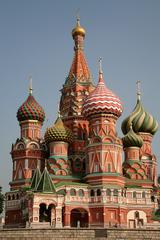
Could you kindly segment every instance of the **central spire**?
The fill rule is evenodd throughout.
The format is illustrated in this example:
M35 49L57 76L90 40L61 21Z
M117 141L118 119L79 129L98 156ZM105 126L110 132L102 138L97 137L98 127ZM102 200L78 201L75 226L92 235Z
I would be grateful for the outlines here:
M77 22L75 27L72 31L72 36L74 40L75 44L74 49L75 53L71 67L68 78L67 79L67 83L76 82L81 82L85 83L87 82L91 83L91 76L86 59L85 60L84 50L83 52L84 46L84 40L86 32L84 28L80 25L80 18L81 17L77 16Z

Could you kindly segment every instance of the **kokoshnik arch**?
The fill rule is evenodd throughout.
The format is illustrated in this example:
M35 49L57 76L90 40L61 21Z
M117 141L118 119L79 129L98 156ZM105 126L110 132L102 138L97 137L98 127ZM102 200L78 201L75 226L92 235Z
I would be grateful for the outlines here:
M11 154L13 162L12 180L10 184L10 191L6 193L5 227L27 226L28 222L31 227L78 227L105 227L115 225L135 228L139 226L146 226L154 221L154 213L158 207L157 196L157 161L152 149L152 139L158 128L158 124L154 117L144 110L140 97L140 91L137 92L137 103L132 113L122 123L122 131L124 135L122 139L117 136L116 123L123 110L122 104L119 98L107 87L105 83L100 59L99 68L99 77L97 86L92 85L92 77L84 53L84 40L86 33L78 17L76 26L72 31L72 36L75 44L73 61L68 75L61 91L60 107L57 119L53 125L46 129L45 135L41 137L41 130L45 117L45 113L43 109L36 101L32 93L32 85L30 85L28 99L18 108L17 117L20 127L20 136L12 146Z

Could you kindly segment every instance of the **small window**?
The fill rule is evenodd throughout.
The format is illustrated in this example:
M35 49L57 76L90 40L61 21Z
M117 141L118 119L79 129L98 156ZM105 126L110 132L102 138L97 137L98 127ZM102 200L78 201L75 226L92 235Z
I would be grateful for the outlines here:
M108 164L108 172L111 172L111 166L112 165Z
M137 210L135 213L135 218L138 219L139 219L139 212Z
M84 192L81 188L78 192L78 194L81 198L82 197L84 196Z
M145 192L142 192L142 198L145 198Z
M98 172L99 168L98 170L98 164L95 164L94 167L94 172Z
M97 189L97 196L101 196L101 190L99 189Z
M95 196L95 193L93 189L90 191L90 196L93 197Z
M111 190L109 189L106 190L106 195L109 196L111 196Z
M11 196L9 195L8 197L8 201L10 201L11 200Z
M12 195L12 200L15 200L15 195Z
M25 159L25 169L28 169L28 159Z
M136 198L136 194L137 196L136 192L133 192L133 198Z
M113 194L113 196L118 196L118 190L116 189L114 189Z
M75 189L71 189L70 192L71 197L72 196L76 196L76 190Z
M22 179L22 171L23 170L19 169L18 176L19 179Z

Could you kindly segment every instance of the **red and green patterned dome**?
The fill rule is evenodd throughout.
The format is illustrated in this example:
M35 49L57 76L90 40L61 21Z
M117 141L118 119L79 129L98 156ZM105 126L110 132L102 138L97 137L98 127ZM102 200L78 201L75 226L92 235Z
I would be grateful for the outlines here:
M45 118L45 113L43 109L37 102L32 94L30 93L26 101L22 104L18 110L17 114L17 118L19 122L27 120L37 120L41 122L43 122Z

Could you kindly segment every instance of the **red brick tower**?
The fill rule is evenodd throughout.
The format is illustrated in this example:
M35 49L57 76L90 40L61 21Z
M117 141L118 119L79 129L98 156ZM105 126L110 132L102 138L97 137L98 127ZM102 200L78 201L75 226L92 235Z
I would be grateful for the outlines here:
M100 59L99 80L98 84L95 89L86 99L84 103L83 110L84 114L89 121L90 137L89 143L87 147L88 163L86 180L91 184L97 184L106 183L115 185L124 186L124 178L122 174L122 144L121 139L117 137L116 130L116 121L120 116L122 112L122 105L118 97L110 90L106 86L103 77L101 66L101 61Z
M82 173L82 175L85 170L85 158L84 151L85 141L88 136L88 121L84 117L82 113L82 107L84 99L94 88L92 82L92 78L85 58L84 51L83 52L84 47L85 29L81 27L80 23L80 19L78 17L76 27L72 31L72 36L74 40L75 44L74 49L74 56L70 71L62 90L61 89L62 94L60 102L60 110L64 124L68 127L73 131L74 136L74 140L70 148L69 154L73 172L73 174L77 174Z
M21 131L20 134L20 138L18 138L16 142L12 147L11 153L13 161L13 165L12 182L10 182L11 189L18 189L25 186L30 186L30 180L38 164L42 169L45 161L43 161L46 156L46 147L44 143L41 138L41 129L43 122L45 118L45 114L43 109L36 101L32 93L32 84L30 83L29 91L29 95L27 99L18 110L17 114L17 118L19 122Z

